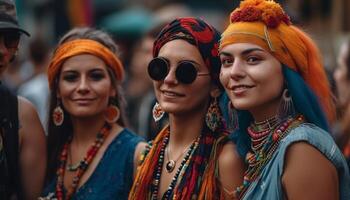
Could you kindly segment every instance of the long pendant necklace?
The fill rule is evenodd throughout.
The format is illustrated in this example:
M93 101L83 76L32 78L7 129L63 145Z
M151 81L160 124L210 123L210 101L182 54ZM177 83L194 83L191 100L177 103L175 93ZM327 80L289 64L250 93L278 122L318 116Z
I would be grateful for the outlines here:
M61 153L60 160L60 164L58 169L57 170L57 175L56 194L57 200L69 200L75 192L78 186L80 179L83 175L87 169L88 167L95 157L98 151L103 144L105 140L109 134L111 129L112 128L110 124L107 123L106 122L100 131L96 136L95 142L94 143L87 152L87 154L84 158L80 163L75 175L73 178L73 181L71 187L69 187L66 194L64 196L64 176L68 154L68 148L70 144L70 140L65 144Z
M165 150L166 152L167 161L166 166L166 170L169 174L170 173L175 169L177 162L182 155L186 153L187 150L188 152L189 147L193 144L195 140L192 143L191 141L191 145L185 148L183 151L175 160L171 159L170 158L169 154L170 150L170 146L168 145Z
M174 191L176 185L180 177L186 169L189 164L191 160L191 158L199 144L199 143L201 136L199 136L191 145L188 150L174 176L168 188L165 192L162 198L164 200L169 200L171 196ZM169 140L169 133L167 133L163 140L160 151L157 167L155 172L153 176L153 180L151 188L152 193L151 195L151 199L154 200L158 200L158 194L159 186L161 175L163 163L164 161L165 149L168 144Z

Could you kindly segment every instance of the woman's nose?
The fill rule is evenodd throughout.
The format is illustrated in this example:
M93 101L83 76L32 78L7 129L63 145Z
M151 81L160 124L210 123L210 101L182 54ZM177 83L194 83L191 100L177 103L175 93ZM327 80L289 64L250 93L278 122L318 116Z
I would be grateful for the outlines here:
M176 72L175 74L176 69L174 68L170 68L168 72L168 73L164 79L164 83L171 84L177 84L178 82L176 78Z
M230 72L230 77L233 79L237 80L242 78L245 77L246 73L244 69L243 63L238 59L235 59L235 60L232 64Z

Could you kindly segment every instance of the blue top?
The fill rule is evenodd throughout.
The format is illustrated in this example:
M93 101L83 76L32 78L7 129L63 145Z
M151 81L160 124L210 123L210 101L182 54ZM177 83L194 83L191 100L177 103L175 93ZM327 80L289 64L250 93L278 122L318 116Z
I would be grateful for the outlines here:
M304 123L292 130L286 137L282 139L280 144L275 153L262 171L260 177L251 184L243 198L244 200L253 199L257 200L264 199L283 200L285 195L282 186L281 179L283 174L285 153L289 145L295 142L307 142L316 148L333 163L338 172L339 184L340 200L350 200L350 176L346 161L341 152L336 145L332 138L328 133L312 124Z
M124 129L111 143L105 151L103 156L94 171L88 179L76 192L71 199L74 200L107 200L111 199L126 200L128 199L128 194L131 188L133 182L134 156L135 149L137 145L143 139L127 129ZM55 192L57 177L45 188L43 195L47 196L51 193Z

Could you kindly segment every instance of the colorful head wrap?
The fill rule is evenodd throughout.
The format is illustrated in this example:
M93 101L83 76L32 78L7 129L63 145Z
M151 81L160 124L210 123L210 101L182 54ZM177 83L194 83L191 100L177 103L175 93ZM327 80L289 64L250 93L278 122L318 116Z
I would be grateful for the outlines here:
M189 17L184 18L179 18L174 20L165 26L160 33L156 39L153 50L153 56L157 58L159 51L163 45L170 41L178 39L184 40L193 45L197 47L204 61L210 72L212 79L219 85L221 85L219 81L219 76L221 64L220 59L218 54L218 50L220 37L220 33L213 27L205 22L201 19Z
M96 41L89 39L76 39L78 40L73 40L62 44L54 53L52 60L48 68L48 73L47 71L48 77L49 86L52 90L54 83L54 81L61 69L63 62L70 57L82 54L91 54L98 57L102 59L110 69L112 69L117 81L122 81L124 75L124 71L123 66L121 62L115 55L115 54L103 45Z
M270 53L282 63L300 75L315 94L330 122L334 120L335 115L335 111L331 93L327 77L321 62L321 57L316 46L310 37L298 28L292 25L288 16L283 10L279 4L270 0L245 0L240 3L239 8L235 9L230 16L230 24L222 35L220 46L220 50L227 45L237 43L252 43L260 46Z

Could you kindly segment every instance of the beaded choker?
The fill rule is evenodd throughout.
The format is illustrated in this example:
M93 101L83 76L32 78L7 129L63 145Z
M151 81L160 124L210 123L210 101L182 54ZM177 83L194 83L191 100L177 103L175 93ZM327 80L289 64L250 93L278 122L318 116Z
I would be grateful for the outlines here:
M201 136L199 136L191 145L188 150L176 172L168 188L165 192L162 198L162 199L167 200L171 198L171 194L172 194L178 181L180 177L182 177L188 166L190 162L192 156L199 144L199 143ZM158 198L158 192L161 175L163 165L164 161L165 149L168 144L169 140L169 130L167 134L165 137L164 137L160 151L160 153L156 170L153 176L153 182L151 188L152 193L151 199L153 200L157 200Z
M280 142L290 131L290 130L304 122L304 116L300 115L294 118L290 117L283 122L276 124L275 128L268 131L266 130L262 133L263 132L254 131L254 125L248 128L248 134L250 135L252 143L252 152L248 152L245 159L248 165L248 169L245 171L243 184L235 189L235 196L240 199L241 199L249 187L252 182L257 179L260 174L265 166L269 162L277 148Z
M65 196L63 192L64 188L64 178L65 168L67 160L68 154L68 150L71 140L67 141L67 142L63 147L63 149L60 158L60 164L57 173L56 196L57 200L69 200L71 197L75 192L78 186L80 179L87 169L90 164L93 160L98 151L109 134L112 126L107 123L106 122L100 131L96 136L95 142L94 143L87 152L87 154L84 158L80 163L74 177L73 176L73 181L71 187L69 187L67 192Z

